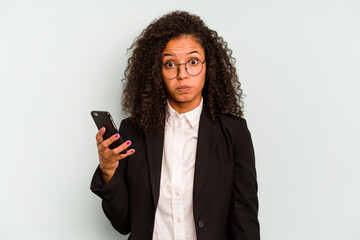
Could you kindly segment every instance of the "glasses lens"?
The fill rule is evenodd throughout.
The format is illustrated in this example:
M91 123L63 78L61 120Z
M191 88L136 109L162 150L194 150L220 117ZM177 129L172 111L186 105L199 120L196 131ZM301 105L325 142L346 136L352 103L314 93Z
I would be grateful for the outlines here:
M195 76L199 74L202 70L203 65L201 61L196 59L193 59L189 61L186 64L186 69L189 75Z
M172 62L168 63L167 63L163 65L162 70L163 75L165 78L172 79L176 77L178 73L178 68L175 63L170 63Z

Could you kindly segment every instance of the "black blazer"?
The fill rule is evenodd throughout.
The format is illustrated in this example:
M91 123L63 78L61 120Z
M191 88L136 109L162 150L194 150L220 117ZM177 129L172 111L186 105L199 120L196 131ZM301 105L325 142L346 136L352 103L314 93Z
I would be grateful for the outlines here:
M223 240L227 239L250 240L260 240L258 215L257 185L254 152L251 138L245 119L227 115L220 115L219 120L212 122L204 106L200 119L196 158L193 192L193 211L196 228L197 240ZM138 240L151 240L153 232L155 213L159 197L159 192L164 136L160 134L154 134L146 136L140 132L131 124L130 119L126 119L121 122L120 134L123 139L132 141L132 147L136 150L135 154L121 160L115 174L109 183L104 185L99 167L96 170L91 183L91 190L101 198L104 212L114 228L122 234L130 234L129 239Z

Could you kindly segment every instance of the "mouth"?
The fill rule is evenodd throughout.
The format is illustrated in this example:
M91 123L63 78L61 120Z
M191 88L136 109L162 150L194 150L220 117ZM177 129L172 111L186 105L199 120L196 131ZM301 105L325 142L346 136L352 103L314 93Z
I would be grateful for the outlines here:
M175 88L179 91L186 91L190 90L190 86L186 85L182 85L184 86L181 86L177 88Z

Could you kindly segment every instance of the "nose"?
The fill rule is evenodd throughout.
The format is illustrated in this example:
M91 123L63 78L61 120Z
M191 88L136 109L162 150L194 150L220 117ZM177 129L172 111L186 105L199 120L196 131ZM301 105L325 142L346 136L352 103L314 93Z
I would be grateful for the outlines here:
M178 67L178 80L182 80L187 78L187 74L188 74L186 70L186 65L184 64L179 64Z

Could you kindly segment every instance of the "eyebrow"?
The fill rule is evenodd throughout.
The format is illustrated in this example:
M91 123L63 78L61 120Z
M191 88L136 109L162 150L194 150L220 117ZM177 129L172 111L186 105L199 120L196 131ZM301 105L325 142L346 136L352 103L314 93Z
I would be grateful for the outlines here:
M200 55L200 53L196 50L191 52L190 52L186 55L188 55L196 53ZM163 57L168 56L173 56L173 54L167 53L166 52L163 56Z

